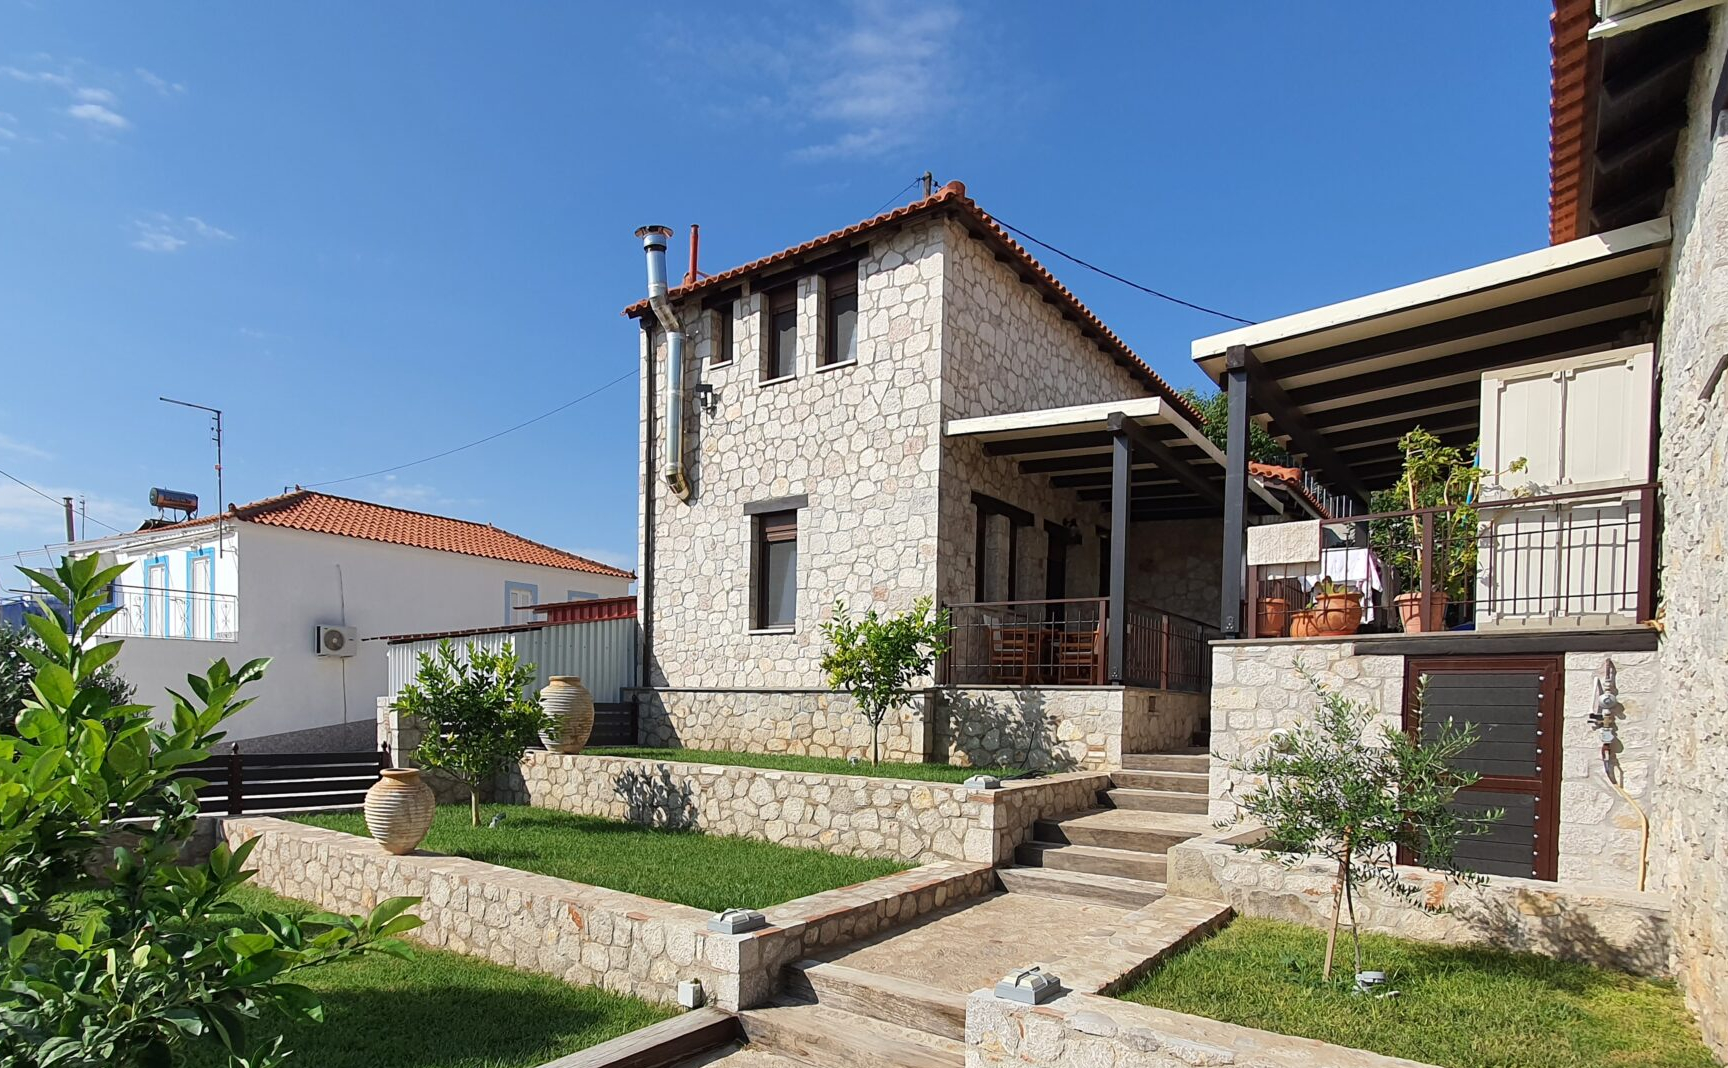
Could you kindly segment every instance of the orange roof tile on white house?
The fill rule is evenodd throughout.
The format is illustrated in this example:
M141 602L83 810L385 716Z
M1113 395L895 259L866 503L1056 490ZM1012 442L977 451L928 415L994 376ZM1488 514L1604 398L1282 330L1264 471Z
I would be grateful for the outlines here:
M508 561L634 580L634 573L536 542L486 524L451 518L297 488L292 492L242 505L234 505L225 513L195 518L157 530L211 523L219 518Z

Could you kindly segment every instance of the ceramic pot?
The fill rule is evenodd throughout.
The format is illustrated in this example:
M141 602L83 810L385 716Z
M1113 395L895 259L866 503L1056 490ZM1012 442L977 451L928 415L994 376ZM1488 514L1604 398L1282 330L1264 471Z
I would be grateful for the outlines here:
M595 710L592 695L577 676L553 676L541 693L541 701L544 711L555 718L556 724L550 734L542 737L550 751L563 754L579 754L587 743L593 729Z
M1317 595L1316 602L1317 622L1320 636L1343 636L1356 633L1361 624L1362 604L1362 594L1357 592Z
M410 853L423 841L433 822L436 805L433 791L422 781L420 771L416 769L387 769L382 771L380 780L367 790L364 805L365 821L369 831L388 853L399 855Z
M1256 604L1256 636L1264 638L1282 637L1289 620L1288 602L1282 598L1262 598Z
M1449 596L1443 591L1435 591L1424 620L1421 604L1421 594L1415 591L1398 595L1394 600L1404 631L1408 633L1435 633L1445 630L1445 615Z
M1320 636L1319 613L1317 609L1302 609L1290 614L1289 623L1289 638L1308 638Z

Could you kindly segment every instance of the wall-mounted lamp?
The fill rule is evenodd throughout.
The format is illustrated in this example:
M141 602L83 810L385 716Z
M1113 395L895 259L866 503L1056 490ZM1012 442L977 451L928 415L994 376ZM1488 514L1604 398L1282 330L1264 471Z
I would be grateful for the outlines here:
M696 385L696 394L698 405L703 413L710 416L714 415L717 409L717 397L713 384L704 382Z
M1068 543L1077 545L1080 541L1080 534L1078 521L1070 517L1063 525Z

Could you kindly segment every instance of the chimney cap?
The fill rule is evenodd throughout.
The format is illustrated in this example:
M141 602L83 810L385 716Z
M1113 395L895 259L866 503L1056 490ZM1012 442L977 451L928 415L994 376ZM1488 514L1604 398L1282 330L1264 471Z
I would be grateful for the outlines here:
M669 238L673 235L673 230L669 227L662 225L647 225L637 229L633 234L638 238L645 238L652 235Z

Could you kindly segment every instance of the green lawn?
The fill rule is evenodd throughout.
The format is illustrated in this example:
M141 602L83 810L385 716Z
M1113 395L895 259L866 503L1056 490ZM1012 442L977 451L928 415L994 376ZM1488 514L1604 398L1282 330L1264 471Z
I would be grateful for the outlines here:
M467 803L439 807L433 828L421 848L716 911L731 907L764 908L821 891L858 883L913 866L891 860L852 857L746 839L669 830L527 806L484 805L483 822L500 813L506 818L499 828L471 827ZM297 822L367 836L360 812L295 816Z
M886 761L873 765L866 761L852 763L847 759L671 748L622 747L585 748L584 755L633 757L642 759L751 767L763 769L904 779L930 782L959 783L974 775L989 774L1004 778L1021 773L1019 769L967 767L932 763L911 763Z
M1364 967L1387 972L1398 998L1370 998L1355 994L1345 981L1327 987L1318 979L1325 941L1323 931L1269 920L1239 919L1215 936L1174 957L1121 996L1126 1000L1453 1068L1716 1068L1674 985L1532 955L1505 953L1482 948L1419 943L1382 936L1364 936ZM1348 931L1339 934L1343 964L1334 977L1351 974Z
M569 985L551 977L520 971L456 953L415 946L411 962L380 954L298 973L295 978L320 994L328 1016L323 1024L288 1023L271 1013L265 1026L282 1026L295 1053L291 1063L320 1068L529 1068L675 1015L678 1010L593 988ZM233 896L248 911L265 909L301 913L317 910L252 887L243 887ZM199 1053L189 1059L190 1068L219 1068L227 1059Z

